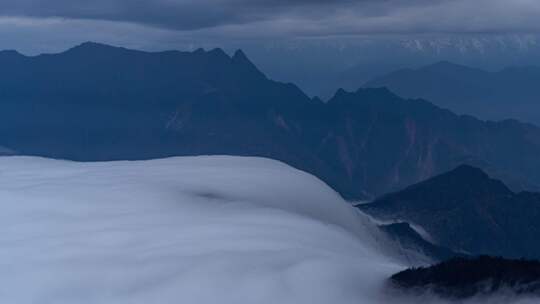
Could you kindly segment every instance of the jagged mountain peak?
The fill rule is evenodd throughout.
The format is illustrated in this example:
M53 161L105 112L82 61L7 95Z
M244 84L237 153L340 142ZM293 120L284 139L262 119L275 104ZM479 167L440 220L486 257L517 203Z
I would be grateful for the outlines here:
M236 50L232 58L232 60L241 62L244 61L250 62L250 61L245 53L240 49Z
M234 64L241 67L251 73L255 76L266 78L266 77L263 72L261 72L258 68L248 57L241 49L238 49L234 54L231 59L233 64Z

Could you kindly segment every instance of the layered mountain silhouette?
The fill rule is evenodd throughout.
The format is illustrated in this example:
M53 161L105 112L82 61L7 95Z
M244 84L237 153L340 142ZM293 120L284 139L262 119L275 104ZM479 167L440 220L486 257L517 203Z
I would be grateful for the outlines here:
M401 191L386 195L372 203L357 206L362 210L378 219L404 221L418 225L423 228L438 245L446 247L458 252L465 252L475 256L483 254L513 258L540 258L540 244L538 240L540 233L540 193L524 192L517 193L513 192L501 182L491 178L480 169L464 165L446 173L409 187Z
M270 157L279 160L318 176L347 198L364 199L396 190L450 169L462 163L476 164L508 182L515 189L537 189L540 181L540 128L514 121L486 122L467 116L459 116L425 101L403 99L384 89L361 89L355 92L340 90L327 102L310 98L294 85L271 81L239 50L231 57L221 50L185 52L174 51L151 53L131 50L93 43L85 43L62 53L27 57L13 51L0 52L0 146L11 154L34 155L83 161L129 159L145 159L179 155L224 154Z
M529 66L508 68L495 72L491 72L446 62L441 62L416 69L402 69L371 80L366 83L365 87L387 87L398 95L408 98L424 98L440 106L462 114L470 114L484 119L499 120L512 118L540 125L540 86L540 67Z

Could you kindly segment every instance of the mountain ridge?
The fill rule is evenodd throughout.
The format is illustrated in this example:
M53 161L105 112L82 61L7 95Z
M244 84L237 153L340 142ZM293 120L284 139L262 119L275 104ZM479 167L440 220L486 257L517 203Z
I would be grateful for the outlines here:
M515 180L515 189L535 190L540 184L540 128L516 122L485 122L469 116L459 116L423 100L404 99L385 89L359 89L353 92L338 90L333 98L327 102L309 97L294 84L273 81L257 68L241 50L230 56L222 50L183 52L143 52L87 42L67 52L10 60L0 55L3 69L0 73L0 145L22 154L86 161L151 158L206 154L222 154L270 157L316 175L348 199L366 199L399 189L464 163L478 163L506 180Z
M375 78L365 83L363 87L387 87L406 98L423 98L431 101L440 106L462 114L470 114L485 119L493 120L516 119L540 125L540 108L537 104L537 97L540 93L536 85L540 79L540 66L519 66L509 67L495 71L488 71L444 61L413 69L401 69Z
M534 241L540 233L540 224L536 221L540 213L540 193L528 192L513 192L500 181L490 177L480 169L469 166L460 167L399 191L385 195L371 203L358 206L361 210L378 219L409 222L420 226L436 240L438 244L458 252L466 252L472 255L484 255L501 256L509 258L540 258L540 246Z

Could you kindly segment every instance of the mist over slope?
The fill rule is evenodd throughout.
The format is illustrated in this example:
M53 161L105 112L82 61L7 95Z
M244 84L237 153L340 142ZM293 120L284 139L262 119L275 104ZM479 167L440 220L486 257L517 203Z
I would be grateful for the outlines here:
M380 300L384 280L391 274L404 268L388 258L379 250L370 224L335 192L316 178L275 161L255 158L215 157L192 157L132 162L80 163L24 157L0 157L0 196L3 206L0 216L0 301L14 303L160 303L374 303Z

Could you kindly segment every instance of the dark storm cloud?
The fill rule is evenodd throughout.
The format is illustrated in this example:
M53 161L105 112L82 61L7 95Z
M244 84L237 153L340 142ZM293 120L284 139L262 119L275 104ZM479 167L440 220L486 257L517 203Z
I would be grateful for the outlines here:
M197 1L139 0L95 0L91 1L81 0L18 0L11 3L1 2L0 7L3 16L33 17L57 17L73 19L88 19L133 22L170 28L188 30L215 26L226 23L235 23L242 22L243 17L225 8L216 1L209 0Z
M536 0L332 0L134 0L5 0L0 2L0 17L57 18L100 21L128 22L177 31L213 31L217 34L230 34L256 37L270 34L292 36L322 36L366 34L448 32L456 33L481 32L538 32L540 28L540 1Z
M57 17L75 19L89 19L132 22L179 30L189 30L228 25L242 24L265 21L289 17L310 20L334 14L339 10L354 10L358 16L371 16L384 15L391 9L398 7L416 6L426 3L440 2L445 0L417 0L413 1L397 0L297 0L293 1L287 0L92 0L9 0L0 2L0 15L4 16L33 17Z

